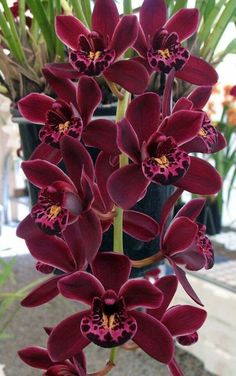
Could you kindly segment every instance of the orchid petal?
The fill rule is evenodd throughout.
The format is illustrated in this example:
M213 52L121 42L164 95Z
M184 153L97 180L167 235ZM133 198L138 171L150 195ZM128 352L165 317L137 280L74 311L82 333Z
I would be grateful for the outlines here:
M40 188L45 188L58 181L64 182L70 184L73 191L74 185L70 178L58 167L49 162L42 160L37 159L37 160L28 161L22 162L21 166L26 176L32 184Z
M175 217L175 218L180 217L186 217L194 221L195 221L200 214L206 202L206 199L204 198L197 198L191 200L182 207L177 213Z
M181 264L185 266L185 268L192 271L196 271L201 269L205 266L206 262L205 255L193 249L190 249L190 250L182 252L176 253L176 254L172 256L172 260L177 264Z
M178 99L174 106L172 111L173 113L181 110L190 110L194 107L193 106L192 102L188 99L184 97L180 97L182 98Z
M116 62L109 67L104 73L105 78L120 85L126 90L134 94L140 94L146 89L149 80L149 76L147 70L139 63L135 61L131 60L121 60Z
M211 95L212 91L212 86L203 86L197 88L189 94L188 98L187 99L191 101L193 104L194 108L198 109L202 109L205 106L209 99Z
M205 310L195 307L188 305L181 305L175 306L170 308L165 314L162 320L162 322L168 329L173 336L178 336L190 334L200 329L204 322L206 318L207 314Z
M112 252L103 252L99 253L92 263L91 265L93 273L97 279L101 282L105 289L106 290L113 290L118 293L122 285L127 281L130 274L131 268L131 264L127 256Z
M136 343L149 355L160 362L167 364L170 362L173 356L174 349L172 337L169 332L163 324L149 315L145 313L137 311L131 311L132 315L135 319L138 325L138 328L133 340Z
M60 79L77 79L80 75L80 73L74 69L70 63L48 63L50 64L46 64L46 67L51 73L57 77L60 77Z
M110 49L114 49L116 53L116 58L117 58L125 52L128 48L132 46L135 41L137 37L138 31L138 26L137 17L134 15L127 15L122 17L120 21L117 25L113 36L109 46Z
M222 180L220 176L216 170L206 161L196 157L191 157L191 162L188 170L184 176L178 180L175 184L176 186L184 189L192 193L204 195L211 195L217 193L221 190L222 186Z
M102 152L98 155L95 166L96 178L97 183L101 196L106 207L108 211L112 209L113 205L112 201L108 193L107 188L107 181L109 177L116 169L116 167L114 167L110 164L109 159L109 155Z
M155 32L156 31L160 29L165 23L167 15L167 8L165 4L164 0L145 0L140 10L140 23L141 25L147 40L148 40L148 37L153 36Z
M133 50L134 48L141 56L146 57L147 51L147 43L146 38L144 34L143 30L139 24L139 26L138 35L136 40L133 46ZM147 64L149 67L150 68L149 64ZM146 62L146 59L145 60Z
M55 148L48 144L41 142L36 148L31 155L29 160L41 159L49 162L56 165L59 163L62 158L61 153L61 151Z
M150 183L144 176L140 166L135 164L130 164L126 166L119 169L112 174L108 180L108 191L112 199L116 204L124 209L128 209L135 205L140 198L143 197L143 193L147 187Z
M180 42L188 38L194 34L197 30L199 23L199 10L197 9L181 9L176 13L169 19L165 25L165 29L167 29L169 33L175 32L178 34Z
M109 154L119 154L119 150L116 142L117 130L116 126L112 121L105 119L97 119L90 122L87 126L83 134L83 140L86 145L94 147L99 149Z
M86 35L90 32L89 31L80 20L73 16L69 15L67 16L61 15L56 17L55 27L58 38L65 44L74 50L77 50L78 46L78 36L81 34Z
M102 97L102 94L100 89L98 85L95 80L91 77L88 77L84 76L80 78L77 88L77 103L79 111L80 114L83 120L83 124L86 125L90 120L95 110L101 101Z
M158 236L159 232L159 224L151 217L145 214L136 211L128 210L129 211L124 211L123 216L123 230L128 234L138 240L148 242L154 239Z
M30 93L32 94L29 94L23 98L18 102L18 107L21 114L24 117L28 120L34 123L41 124L45 124L47 111L51 109L53 102L54 104L54 99L44 94L34 93Z
M148 281L146 280L138 280L134 279L126 282L122 287L119 293L119 296L124 298L126 307L129 310L138 307L154 308L159 307L163 299L163 295L162 292Z
M58 286L61 294L67 298L83 302L84 304L92 305L94 297L101 297L105 292L103 287L99 280L98 280L92 275L88 273L84 272L77 272L61 279Z
M59 294L59 290L58 289L57 284L62 275L58 275L60 276L53 277L49 279L42 283L34 289L21 301L21 305L24 307L35 307L46 303L54 298Z
M141 154L138 137L137 136L133 128L127 119L123 118L120 122L117 123L117 143L120 150L128 156L132 160L137 163L141 162Z
M184 376L183 372L182 371L174 358L173 358L169 364L168 365L168 369L171 375L174 376Z
M31 215L32 214L29 214L21 221L17 228L16 233L17 236L24 239L28 239L35 236L39 236L43 233L42 232L36 224Z
M107 36L111 41L114 31L114 30L119 21L119 15L115 2L112 0L96 0L92 16L92 30L97 32L102 35L107 40Z
M198 227L196 223L187 218L183 217L179 217L174 219L171 224L166 233L164 238L163 245L164 253L168 255L172 255L176 252L181 251L189 247L192 243L198 232Z
M148 140L153 133L157 130L159 124L160 118L160 98L157 94L153 93L146 93L137 97L130 103L126 112L126 117L131 124L135 131L138 137L141 146L143 142Z
M203 86L209 85L213 85L217 82L218 78L218 76L215 70L212 66L202 59L195 56L191 55L187 62L181 71L176 72L175 76L181 79L196 85Z
M48 344L48 351L50 356L53 361L63 361L79 353L85 347L91 342L82 335L80 328L81 321L85 315L90 314L91 310L86 310L75 314L65 319L55 327L49 337Z
M48 354L48 353L47 349L41 347L35 346L30 346L32 347L27 347L22 349L18 351L18 354L22 361L23 361L28 365L35 368L43 369L47 369L54 364L50 358Z

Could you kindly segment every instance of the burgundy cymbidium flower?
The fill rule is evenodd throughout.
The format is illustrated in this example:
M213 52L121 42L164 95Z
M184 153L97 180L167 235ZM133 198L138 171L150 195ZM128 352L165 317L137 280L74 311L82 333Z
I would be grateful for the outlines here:
M162 72L167 74L174 68L175 72L175 76L182 79L197 85L212 85L216 83L218 77L216 71L204 60L190 54L188 50L181 45L181 42L191 37L197 30L199 22L199 13L197 9L181 9L167 21L167 8L164 0L144 0L140 10L140 27L137 39L133 47L140 53L141 57L135 58L139 62L143 63L146 68L151 72Z
M57 78L49 72L48 68L44 68L43 72L47 80L57 94L59 98L55 100L43 94L33 93L29 94L18 102L18 107L22 115L28 120L38 124L43 124L39 132L39 137L42 142L32 154L30 159L44 159L56 164L61 160L60 140L66 135L73 137L80 140L84 136L87 126L92 125L91 118L96 108L100 102L102 95L98 85L94 79L87 77L82 77L76 87L70 80ZM96 129L92 128L92 136ZM90 99L88 101L88 94Z
M53 362L50 358L47 349L40 347L34 346L30 346L32 347L27 347L18 351L18 354L22 361L28 365L34 368L43 370L42 376L87 376L86 367L85 357L82 351L71 359L58 362Z
M187 155L191 150L185 151L185 145L195 138L199 133L203 120L203 115L202 111L184 110L177 111L160 121L160 101L159 96L153 93L147 93L135 98L129 105L125 117L117 125L117 144L121 152L127 155L133 163L132 163L113 172L108 181L108 191L113 201L124 209L127 209L135 205L137 201L143 197L148 186L152 182L162 185L167 185L171 184L184 189L190 192L200 194L213 194L219 191L222 183L219 175L215 169L207 162L199 158Z
M75 314L67 318L54 328L49 338L48 347L50 357L55 361L70 357L80 351L91 342L106 348L120 346L132 338L143 350L156 359L166 364L172 359L173 349L172 339L167 329L158 321L143 312L134 310L138 307L156 308L162 301L162 293L147 280L127 280L131 270L131 263L126 256L111 252L99 253L91 264L94 275L83 272L78 272L62 279L59 284L59 288L62 294L69 299L78 300L90 305L90 309Z
M124 16L120 19L117 8L113 0L97 0L94 7L92 15L92 25L91 30L87 29L80 20L72 16L57 16L56 21L56 31L59 38L71 49L69 53L69 63L61 64L54 63L47 65L51 72L60 77L67 78L77 78L82 75L93 76L100 76L102 73L106 79L117 83L129 91L139 94L144 91L148 83L148 74L145 68L140 64L134 61L128 60L119 60L123 54L136 41L138 30L138 23L136 15L128 15Z

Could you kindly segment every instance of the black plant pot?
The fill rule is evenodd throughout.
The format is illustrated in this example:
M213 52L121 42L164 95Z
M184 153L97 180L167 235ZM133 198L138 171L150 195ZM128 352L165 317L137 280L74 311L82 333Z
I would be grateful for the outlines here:
M133 209L149 215L158 222L160 221L160 217L163 206L168 197L170 196L173 191L173 187L169 186L159 186L152 183L148 188L145 198L138 202ZM40 141L38 135L41 126L37 124L33 124L22 118L17 110L13 110L12 113L13 116L12 121L18 123L24 160L28 160L35 148L39 145ZM124 234L124 251L131 259L138 260L151 256L157 252L159 248L159 237L150 242L142 242L131 237L130 235ZM114 120L116 109L115 104L98 109L95 114L97 116L107 118ZM108 251L113 249L113 228L104 233L101 250ZM39 190L33 185L29 183L29 193L32 205L36 204ZM143 275L146 271L156 267L157 263L151 267L146 267L132 270L132 277L138 277ZM88 148L94 163L99 152L98 150L92 148ZM64 165L60 163L59 167L65 171Z

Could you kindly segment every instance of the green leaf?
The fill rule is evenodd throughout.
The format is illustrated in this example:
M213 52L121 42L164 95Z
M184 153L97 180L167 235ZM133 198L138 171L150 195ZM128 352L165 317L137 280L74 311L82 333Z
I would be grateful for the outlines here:
M227 207L229 204L230 198L232 191L233 186L234 188L234 184L236 177L236 166L235 168L232 175L229 186L228 190L227 199Z
M133 9L132 8L132 0L123 0L123 10L124 14L132 14Z
M203 19L204 17L204 22L205 22L209 14L211 13L212 9L214 9L215 5L215 0L208 0L206 3L206 5L204 10Z
M90 0L81 0L81 3L83 11L84 14L89 28L91 28L91 7Z
M215 55L214 56L214 63L217 64L221 62L224 58L227 55L231 53L232 54L236 54L236 39L233 39L224 50Z
M210 12L206 18L204 20L198 34L198 39L203 42L207 39L214 24L215 24L216 20L221 12L225 2L225 0L220 0Z
M79 0L71 0L71 3L74 13L79 20L86 26L88 27L88 24L85 16L83 10L81 3L81 1Z
M40 28L46 43L49 57L52 61L54 59L55 51L55 44L56 40L54 28L52 30L52 28L48 19L42 3L41 1L29 0L27 0L27 3Z
M6 262L2 259L0 259L0 263L2 267L1 269L0 280L0 286L1 286L5 283L7 279L11 278L12 280L13 276L12 270L14 263L15 265L16 260L14 257L10 262Z
M226 28L226 27L232 18L235 12L236 8L236 4L235 0L229 0L229 1L226 5L213 31L210 35L202 51L201 50L203 57L204 57L210 54L210 57L213 56L215 50L220 40L222 35Z

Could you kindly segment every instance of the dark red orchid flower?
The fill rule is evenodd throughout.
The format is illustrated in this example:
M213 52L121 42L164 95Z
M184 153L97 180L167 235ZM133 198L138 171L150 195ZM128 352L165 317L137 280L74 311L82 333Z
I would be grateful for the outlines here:
M193 193L205 195L217 193L221 188L222 182L220 176L214 168L206 161L196 157L189 156L184 149L184 145L196 137L200 130L203 119L203 115L200 111L181 110L174 113L170 116L160 121L160 100L158 95L153 93L145 93L134 99L129 105L125 117L117 125L117 144L121 152L127 155L133 163L132 163L115 171L110 177L108 181L108 191L113 201L122 208L127 209L135 205L136 202L145 195L145 190L151 182L161 185L173 185L181 188Z
M175 76L181 79L197 85L212 85L216 83L218 78L216 71L204 60L190 54L188 50L181 45L181 42L191 37L197 30L199 22L199 11L196 9L181 9L167 21L167 8L164 0L144 0L140 10L140 27L138 37L133 47L140 53L141 58L136 59L145 65L150 72L156 71L157 72L169 73L174 68L176 72Z
M199 330L205 321L207 314L205 310L188 305L177 305L170 307L169 306L177 289L178 282L177 277L173 275L168 275L156 280L154 285L163 292L163 300L160 306L154 309L148 309L146 312L164 324L174 338L176 338L178 343L185 345L190 345L196 342L198 338L197 330ZM174 357L168 365L171 375L176 376L184 376Z
M206 112L202 110L211 95L212 87L208 86L203 86L196 89L186 98L180 98L176 103L173 109L173 113L180 110L190 110L198 111L203 113L203 119L201 127L197 136L190 141L183 145L182 148L187 152L215 153L223 149L226 145L226 141L222 133L220 133L218 129L212 125L210 120Z
M65 78L77 78L82 75L95 76L100 76L102 73L106 79L120 85L128 91L138 94L144 91L148 83L148 74L145 68L140 64L134 61L128 60L120 60L122 54L136 41L138 30L138 22L136 16L132 15L123 16L120 20L117 8L113 0L97 0L92 15L92 30L88 30L79 19L72 16L57 16L56 21L56 32L61 41L67 45L70 49L69 58L69 63L63 64L49 64L48 68L57 76Z
M61 160L62 156L60 148L60 140L66 135L76 138L80 140L85 135L87 127L91 121L92 133L97 133L98 129L93 127L94 123L91 120L93 113L101 101L102 95L98 85L94 79L89 77L82 77L76 87L70 80L57 78L50 73L47 69L44 69L44 74L47 79L59 98L57 100L43 94L33 93L29 94L18 102L18 108L22 115L28 120L34 123L43 124L38 136L42 142L33 153L30 159L44 159L56 164Z
M50 235L58 234L62 233L68 244L71 249L75 249L80 241L80 247L85 249L87 253L87 259L90 261L96 254L101 243L102 235L100 221L92 206L94 198L93 189L94 169L90 155L79 141L69 136L64 136L60 142L62 154L68 175L48 161L38 160L23 162L22 167L28 179L36 186L40 188L38 202L32 209L31 216L42 231ZM17 233L22 238L26 239L31 236L28 226L28 216L19 226Z
M230 95L235 96L236 98L236 85L232 87L230 91Z
M22 361L28 365L34 368L43 370L42 376L63 376L61 375L70 376L87 376L86 367L85 355L81 352L69 360L64 360L60 362L55 362L50 359L47 349L41 347L35 346L30 346L32 347L27 347L18 351L18 354Z
M173 346L172 336L162 323L143 312L134 310L138 307L155 308L162 303L162 293L147 280L128 280L131 269L131 263L126 256L111 252L99 253L91 265L94 276L85 272L78 272L61 280L59 286L61 293L67 298L84 302L91 307L67 318L54 328L49 338L48 349L50 357L55 361L70 357L79 352L91 342L101 347L110 348L121 345L131 339L152 357L161 362L168 363L172 360Z

